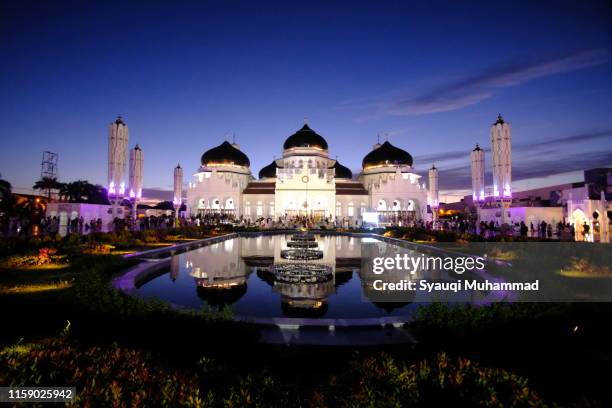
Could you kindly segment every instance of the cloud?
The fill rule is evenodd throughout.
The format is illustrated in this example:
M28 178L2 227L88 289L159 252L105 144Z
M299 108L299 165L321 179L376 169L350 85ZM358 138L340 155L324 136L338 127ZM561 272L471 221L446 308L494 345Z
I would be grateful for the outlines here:
M439 88L427 94L413 98L403 98L387 104L377 114L402 115L417 115L456 110L478 103L491 97L501 89L516 86L540 78L601 65L608 62L610 58L609 50L599 49L583 50L551 58L541 59L519 63L510 63L487 70L479 74Z
M513 144L512 148L513 152L523 152L536 153L542 156L544 152L541 148L548 148L546 156L553 154L558 154L560 149L573 144L596 140L612 138L612 128L605 130L591 130L566 136L546 139L528 143L521 143ZM450 151L419 156L415 158L415 162L420 164L439 163L452 160L463 159L469 162L469 154L471 150L462 150L458 151ZM486 153L490 152L489 148L480 146Z
M582 153L568 153L535 161L521 161L513 163L512 174L513 181L517 181L534 178L538 178L576 171L599 167L603 167L612 165L612 151L590 151ZM439 185L441 190L447 190L466 189L471 187L471 171L469 163L464 165L446 169L442 168L439 171ZM487 180L491 180L492 175L488 172L485 176Z

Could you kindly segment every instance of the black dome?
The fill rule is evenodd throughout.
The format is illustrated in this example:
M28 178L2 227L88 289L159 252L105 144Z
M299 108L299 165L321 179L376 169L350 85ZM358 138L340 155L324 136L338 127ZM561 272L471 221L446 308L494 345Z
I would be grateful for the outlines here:
M392 165L405 165L412 166L413 162L412 156L407 152L394 146L386 140L381 146L373 150L365 156L362 162L363 168L374 166L389 164Z
M239 150L231 145L228 141L224 141L222 144L205 152L202 156L201 163L204 166L211 164L228 164L247 167L250 167L250 162L247 156Z
M348 179L352 179L353 176L351 170L345 166L341 165L337 160L332 168L335 169L335 177L337 178Z
M259 172L259 179L266 178L275 178L276 176L276 170L278 167L275 159L270 164L262 168Z
M302 128L292 135L288 137L284 143L283 148L288 149L298 147L317 147L324 150L328 150L328 145L324 138L315 132L306 124Z

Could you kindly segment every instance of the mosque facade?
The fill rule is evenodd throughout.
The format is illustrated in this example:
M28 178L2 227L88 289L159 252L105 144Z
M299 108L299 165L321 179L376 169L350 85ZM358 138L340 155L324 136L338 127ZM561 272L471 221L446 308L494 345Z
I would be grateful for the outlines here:
M221 214L234 218L252 219L308 216L315 219L342 220L349 222L361 222L365 213L377 212L379 221L391 223L424 219L428 217L428 200L437 200L437 192L428 191L420 175L415 173L412 155L387 141L375 144L370 152L363 158L361 171L355 178L351 170L330 157L327 141L304 123L304 126L285 140L280 157L261 169L256 178L251 171L249 158L239 145L226 141L204 153L201 158L201 165L188 183L187 200L187 210L191 216Z

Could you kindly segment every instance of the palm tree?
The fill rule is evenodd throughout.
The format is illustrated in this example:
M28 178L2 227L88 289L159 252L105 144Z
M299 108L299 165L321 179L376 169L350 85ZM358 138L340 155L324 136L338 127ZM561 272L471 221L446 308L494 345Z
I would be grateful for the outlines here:
M47 198L50 199L51 197L51 191L60 189L61 185L56 178L52 177L43 177L32 186L34 190L47 190Z
M101 186L92 184L85 180L78 180L76 181L62 184L59 195L65 200L72 202L84 202L98 204L108 204L108 200L106 196L106 190Z

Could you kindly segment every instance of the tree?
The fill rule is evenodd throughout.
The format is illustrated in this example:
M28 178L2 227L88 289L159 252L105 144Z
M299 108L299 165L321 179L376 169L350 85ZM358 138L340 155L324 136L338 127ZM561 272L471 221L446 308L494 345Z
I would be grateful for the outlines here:
M50 199L52 190L58 190L62 187L62 183L59 183L56 178L50 177L44 177L38 181L34 184L33 189L36 190L47 191L47 198Z
M71 202L89 203L98 204L108 204L107 193L105 189L101 186L92 184L85 180L77 180L77 181L66 183L61 186L60 195L64 200Z
M8 228L8 222L9 218L14 210L14 197L12 194L12 186L8 181L0 179L0 235L5 232Z

